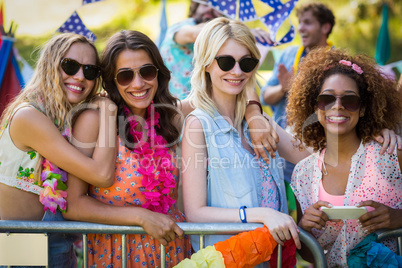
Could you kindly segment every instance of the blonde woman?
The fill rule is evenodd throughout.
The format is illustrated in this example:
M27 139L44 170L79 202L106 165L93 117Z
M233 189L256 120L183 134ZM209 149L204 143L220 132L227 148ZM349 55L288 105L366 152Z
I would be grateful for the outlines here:
M249 138L248 126L244 119L248 89L254 90L256 83L255 75L260 56L253 36L243 23L223 18L217 18L208 23L200 34L195 44L194 70L191 82L192 88L190 99L196 108L187 118L185 123L182 143L183 165L183 191L184 207L187 219L191 222L255 222L265 224L277 242L283 245L286 240L293 239L300 248L297 225L287 213L287 208L283 177L277 173L278 169L270 169L262 159L255 157ZM279 153L294 162L309 154L305 152L288 153L292 150L291 139L281 128L276 127L278 134L281 138L278 147ZM229 237L228 236L205 236L205 245L211 245ZM193 247L198 250L197 241L192 241Z
M113 182L115 152L114 143L115 135L113 131L109 136L107 128L115 128L115 105L109 100L105 99L98 101L102 117L107 120L101 120L98 138L98 142L92 159L86 156L68 142L70 136L71 114L73 109L79 110L80 104L91 99L98 91L100 70L99 65L99 58L96 48L89 40L82 36L73 34L60 34L48 41L42 49L34 75L24 90L8 107L2 116L0 138L0 214L2 220L63 220L60 211L66 209L65 194L61 189L65 181L67 172L84 179L96 185L107 186ZM75 267L76 263L72 243L75 238L64 234L53 234L49 236L50 267ZM52 200L50 193L51 189L55 191L57 200ZM106 143L110 140L114 141L110 145Z

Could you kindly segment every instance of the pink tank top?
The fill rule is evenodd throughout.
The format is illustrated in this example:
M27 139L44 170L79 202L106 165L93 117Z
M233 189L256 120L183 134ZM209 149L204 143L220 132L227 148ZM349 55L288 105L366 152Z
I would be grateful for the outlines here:
M344 206L344 202L345 196L343 195L332 195L326 192L323 186L322 181L321 179L319 182L319 191L318 196L319 194L319 200L327 201L328 202L334 206Z

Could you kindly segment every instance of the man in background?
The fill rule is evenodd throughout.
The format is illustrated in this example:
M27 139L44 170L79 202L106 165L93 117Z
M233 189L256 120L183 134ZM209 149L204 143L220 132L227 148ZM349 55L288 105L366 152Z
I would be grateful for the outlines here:
M260 99L262 104L271 105L273 112L273 118L282 128L287 129L286 117L287 94L291 86L290 81L297 72L297 69L303 57L307 55L311 50L317 47L332 47L332 43L327 40L335 24L335 18L332 11L328 7L321 3L306 3L297 8L296 12L299 22L298 31L302 40L302 46L290 46L283 51L279 59L275 64L272 75L266 84L261 90ZM284 171L285 181L290 182L294 166L292 163L286 161Z

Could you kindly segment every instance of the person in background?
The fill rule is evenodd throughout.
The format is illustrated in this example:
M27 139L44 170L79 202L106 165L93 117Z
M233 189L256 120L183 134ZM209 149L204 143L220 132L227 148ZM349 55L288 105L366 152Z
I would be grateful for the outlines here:
M207 4L207 1L201 0L193 0L190 5L189 14L189 18L175 24L168 28L165 38L160 47L161 54L167 67L172 73L172 78L169 84L169 89L174 96L182 100L188 96L191 87L190 82L193 66L192 62L194 53L193 51L194 43L200 32L207 22L223 15ZM254 28L252 31L257 40L271 44L272 42L267 32L259 28Z
M402 109L395 82L383 76L372 59L362 55L353 56L341 50L320 48L309 53L300 66L298 74L293 83L288 97L289 101L287 108L288 122L293 129L297 139L302 140L305 145L313 148L316 152L296 165L292 178L291 185L298 201L298 225L315 236L326 253L329 267L346 267L350 251L369 234L384 228L395 229L402 227L402 152L396 149L386 154L381 154L381 145L373 139L384 128L395 130L400 121ZM367 207L368 211L357 220L330 220L320 207L349 206ZM388 239L383 243L396 252L396 239Z
M328 38L335 24L335 18L332 11L328 7L321 3L314 2L312 3L304 3L295 10L299 21L298 31L302 40L302 46L291 46L283 50L279 59L275 64L272 75L266 84L261 90L260 98L262 105L271 105L273 112L273 120L285 130L287 126L286 119L287 118L285 109L287 104L287 96L291 86L291 82L294 76L297 72L298 66L304 57L313 49L319 47L326 47L331 48L332 44ZM295 165L285 160L284 172L285 180L289 184L291 177L294 166Z
M98 53L93 43L83 36L69 33L54 36L42 48L33 77L24 89L3 113L1 121L0 140L0 215L2 220L57 221L63 220L61 212L66 210L66 205L64 184L67 177L66 172L83 179L92 184L105 187L110 186L113 180L115 152L115 144L107 141L115 139L115 133L110 133L106 130L115 127L116 106L109 99L103 98L97 102L101 112L90 110L105 119L99 123L99 130L94 141L96 145L92 158L86 156L69 143L73 113L87 106L81 104L92 100L98 90L100 71ZM71 234L51 233L49 237L49 267L77 267L73 243L78 238Z

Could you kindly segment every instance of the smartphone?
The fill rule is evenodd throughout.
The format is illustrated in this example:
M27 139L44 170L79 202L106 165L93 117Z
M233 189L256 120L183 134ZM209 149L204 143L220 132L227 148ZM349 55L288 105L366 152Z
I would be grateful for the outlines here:
M367 213L367 209L365 207L347 206L333 206L332 208L322 207L321 206L321 211L325 212L328 215L329 219L343 219L341 220L348 219L357 219L364 214Z

